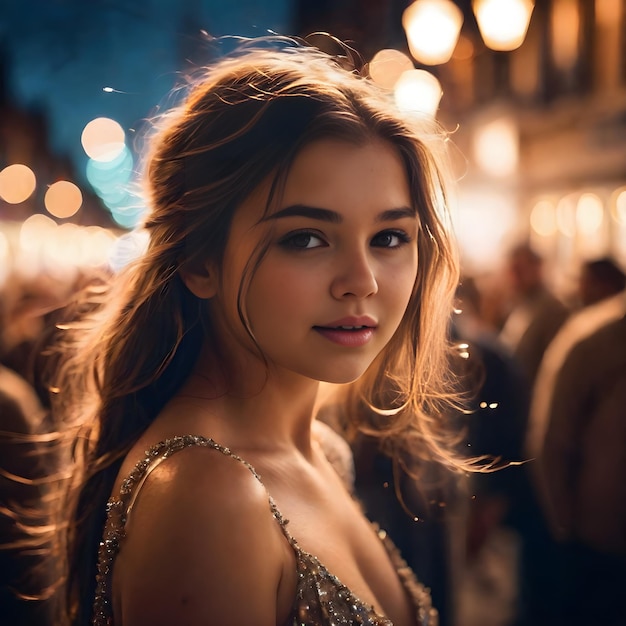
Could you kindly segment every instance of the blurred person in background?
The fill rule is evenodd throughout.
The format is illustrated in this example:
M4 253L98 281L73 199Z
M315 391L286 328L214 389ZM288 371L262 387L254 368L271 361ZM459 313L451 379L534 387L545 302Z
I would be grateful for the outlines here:
M54 498L53 486L63 474L65 453L58 443L57 427L52 423L50 390L45 381L54 373L56 367L55 352L49 350L59 332L56 323L63 321L84 281L92 284L110 273L104 268L81 269L66 279L53 278L42 272L38 277L25 280L11 271L0 293L0 448L0 623L12 626L52 626L56 612L55 590L58 586L58 563L52 556L52 541L40 541L39 534L51 523Z
M0 616L3 624L14 626L42 626L52 623L52 604L41 597L41 590L51 586L54 580L54 567L48 556L51 545L41 545L29 535L29 531L47 523L49 480L57 470L47 436L51 431L49 416L44 409L33 386L19 374L0 363Z
M538 454L537 479L543 503L554 537L562 544L563 606L554 623L585 626L622 626L626 617L626 473L626 315L616 320L605 323L598 329L572 346L556 374L548 408L546 431ZM624 308L626 314L626 293L622 293Z
M525 242L511 249L507 257L506 274L512 295L512 306L506 318L500 334L500 339L508 346L523 369L530 390L533 385L545 350L569 315L569 310L549 289L546 284L543 271L543 259Z
M50 598L57 574L50 556L51 544L43 545L28 533L32 530L49 522L50 492L48 487L56 469L46 434L50 431L42 416L42 412L33 393L29 390L30 402L23 402L27 394L20 393L18 398L16 380L11 380L10 391L3 389L8 377L5 370L0 373L0 612L3 624L14 626L49 626L53 624L54 608Z
M614 260L607 259L582 263L581 267L577 298L582 303L588 303L570 317L555 336L547 349L541 363L536 383L533 389L526 448L531 457L537 456L543 445L543 439L550 416L550 408L556 378L569 353L574 346L606 324L621 318L626 312L626 284L625 275Z
M517 601L512 622L515 626L547 626L561 603L561 564L559 547L551 536L533 481L533 457L526 448L529 432L533 427L531 412L535 382L543 377L538 373L546 350L570 315L570 310L549 288L546 282L544 260L526 241L510 248L506 258L505 271L506 288L509 293L508 311L498 337L509 350L521 369L526 389L526 429L523 435L521 461L529 461L518 468L516 492L511 495L512 508L510 522L520 536Z
M487 455L499 458L504 465L520 461L523 457L528 415L529 395L524 375L520 365L490 326L484 323L480 314L482 297L475 280L464 276L457 289L458 314L453 317L453 338L462 343L465 368L465 376L461 378L469 400L467 407L467 445L471 453L480 456ZM478 509L492 500L493 508L500 510L500 514L495 516L492 523L505 519L511 506L515 503L516 467L509 467L500 471L472 476L473 493L482 494L471 503ZM479 528L477 526L476 545L470 540L469 550L472 554L481 544Z
M578 285L578 299L582 307L584 307L594 304L612 296L622 291L626 288L626 275L614 260L609 257L584 262L581 268Z
M43 272L32 278L20 277L17 272L11 272L2 289L3 321L0 331L0 361L27 380L32 383L32 371L35 346L46 329L46 315L61 306L72 286Z
M520 514L526 469L517 464L522 458L528 416L529 394L525 376L518 362L499 338L497 332L483 317L483 296L476 280L468 276L462 278L457 290L457 314L453 316L453 338L460 343L464 360L459 379L466 394L465 436L463 440L467 453L479 456L485 455L497 458L502 469L492 472L472 474L469 479L470 498L466 528L466 551L467 567L461 582L460 613L459 624L488 626L508 624L516 612L519 575L518 551L524 548L517 523Z
M617 343L604 353L608 343L598 343L590 338L606 326L619 321L626 313L626 292L619 267L610 259L582 263L577 300L589 303L571 315L546 349L532 394L526 448L527 457L534 460L529 464L534 496L542 513L542 531L535 535L536 567L531 562L527 582L538 589L553 590L540 610L545 623L568 623L576 617L572 599L581 595L580 585L584 580L580 568L587 567L579 559L583 551L561 540L563 536L557 530L554 498L563 493L565 475L572 490L578 490L577 473L583 470L581 441L586 440L585 432L594 422L599 426L595 432L610 437L609 430L603 430L602 421L594 419L595 403L603 402L603 397L616 393L614 384L621 374L606 368L616 368L613 353L619 358L625 347ZM580 355L591 348L578 348L589 340L588 346L598 345L598 350L586 365L597 368L595 373L580 364ZM587 454L586 462L590 468L597 461L602 468L603 452L596 436L593 455ZM588 277L594 274L602 284L590 287ZM621 446L620 431L617 427L613 443ZM612 418L623 420L623 407ZM584 611L581 604L580 615L589 614L589 603ZM578 403L576 410L570 410L570 400ZM603 390L597 376L603 378L607 372ZM605 452L610 455L613 448L609 446ZM591 589L586 598L591 602ZM615 498L623 497L616 493ZM605 366L599 365L606 360Z

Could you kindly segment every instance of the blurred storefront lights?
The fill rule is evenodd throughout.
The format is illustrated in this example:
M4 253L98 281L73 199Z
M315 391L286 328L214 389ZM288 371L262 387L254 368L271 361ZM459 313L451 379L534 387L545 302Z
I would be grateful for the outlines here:
M474 0L473 7L481 35L486 46L497 51L511 51L519 47L524 41L534 6L534 2L530 0Z
M27 218L22 224L20 228L19 242L22 249L28 251L36 249L42 241L49 237L51 232L58 226L51 218L39 213L36 213Z
M13 251L10 268L25 277L35 277L43 272L64 280L73 278L82 267L104 267L109 265L109 258L118 238L114 231L98 226L82 226L69 222L58 224L48 216L38 213L32 215L21 224L11 239L9 247Z
M415 69L404 71L395 84L394 93L396 104L401 110L424 114L431 117L435 117L443 92L439 80L432 74L424 70Z
M604 219L604 210L602 201L596 194L590 193L583 193L580 197L577 203L576 210L576 224L578 232L584 236L592 235L598 231L602 226Z
M23 164L13 164L4 168L0 173L0 197L6 202L10 204L18 204L28 199L33 193L36 187L36 178L31 168Z
M402 21L410 51L414 58L420 62L429 65L445 64L451 57L457 42L463 21L463 15L460 9L450 0L416 0L403 12Z
M500 117L477 128L473 141L473 151L475 159L480 168L486 173L496 177L504 177L513 175L517 169L519 154L519 142L517 125L514 120L508 117Z
M80 258L81 242L81 228L75 224L65 223L57 226L52 237L48 238L43 244L41 252L41 260L42 266L47 273L60 279L70 278L76 275L77 271L77 262Z
M451 205L452 221L461 252L462 263L465 271L471 274L478 274L492 271L504 256L509 242L518 236L519 224L516 199L513 194L503 189L497 190L490 186L476 186L464 186L459 192L457 200Z
M617 190L613 195L613 199L611 205L611 213L614 220L619 224L626 225L626 187Z
M576 234L576 209L577 201L576 194L569 194L560 199L557 205L556 215L557 219L557 226L560 233L566 237L573 238Z
M82 265L92 267L102 266L108 264L111 251L116 242L117 238L111 231L97 226L92 226L83 228L81 254L80 261Z
M556 207L550 200L539 200L534 206L531 211L530 218L531 229L538 235L542 237L553 237L557 232L557 228Z
M58 226L52 219L42 214L36 213L24 220L20 228L19 237L19 245L22 251L29 253L36 252L42 248L46 240L53 236L55 230Z
M604 218L604 206L601 198L593 192L580 194L576 207L576 225L577 231L576 244L577 256L588 259L596 258L606 253L609 246L609 235Z

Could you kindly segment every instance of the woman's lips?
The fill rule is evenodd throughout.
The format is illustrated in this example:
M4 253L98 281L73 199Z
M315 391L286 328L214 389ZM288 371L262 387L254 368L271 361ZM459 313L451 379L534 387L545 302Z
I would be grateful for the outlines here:
M359 347L368 343L371 339L375 331L374 327L365 326L358 328L323 327L315 325L314 329L324 337L336 344L347 347Z

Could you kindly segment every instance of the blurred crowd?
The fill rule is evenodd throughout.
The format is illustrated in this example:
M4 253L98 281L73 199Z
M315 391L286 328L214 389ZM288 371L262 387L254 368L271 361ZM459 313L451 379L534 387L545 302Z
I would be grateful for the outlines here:
M610 257L581 262L574 292L557 297L548 286L543 259L528 245L520 245L509 251L505 271L507 296L497 317L481 315L481 298L470 278L460 284L460 306L469 317L459 316L458 333L480 352L485 374L470 421L469 439L475 453L496 455L514 463L506 470L472 477L475 498L468 519L468 571L460 602L466 609L463 624L568 625L616 625L626 623L626 604L622 590L626 581L626 494L621 477L626 473L626 278L623 271Z
M355 461L356 491L368 514L386 528L420 579L430 586L443 626L535 626L616 625L626 623L626 486L626 275L610 257L581 262L575 291L566 295L552 293L542 258L525 243L510 250L498 281L483 281L480 276L464 276L458 288L458 310L451 327L451 337L458 345L459 363L451 364L465 401L459 415L459 446L469 457L484 458L483 471L463 477L451 476L438 467L426 468L419 482L397 471L371 440L364 438L352 442ZM53 589L56 574L42 544L30 543L28 526L42 525L49 484L63 475L63 465L54 447L55 429L49 418L50 394L46 374L55 362L50 349L65 311L89 276L80 276L67 285L45 277L36 279L9 276L0 290L0 533L4 547L0 552L0 613L2 624L50 624L46 599L31 599L43 588Z
M86 272L78 272L66 280L46 274L26 275L16 272L8 274L0 291L0 623L12 626L53 624L53 601L61 581L51 549L52 509L56 495L54 487L67 477L67 466L62 461L64 454L57 428L51 417L51 394L56 391L49 384L48 372L53 370L55 357L54 346L59 324L85 284L102 278L108 271L93 268Z

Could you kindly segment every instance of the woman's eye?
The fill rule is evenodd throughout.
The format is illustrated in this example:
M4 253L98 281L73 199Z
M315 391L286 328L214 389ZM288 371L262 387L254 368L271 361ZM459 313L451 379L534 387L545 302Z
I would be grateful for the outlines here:
M398 247L410 241L409 235L403 231L384 231L374 236L372 240L372 245L377 247L394 248Z
M280 245L286 248L299 250L316 248L325 245L324 241L316 234L308 232L301 232L297 233L293 233L284 238L280 241Z

